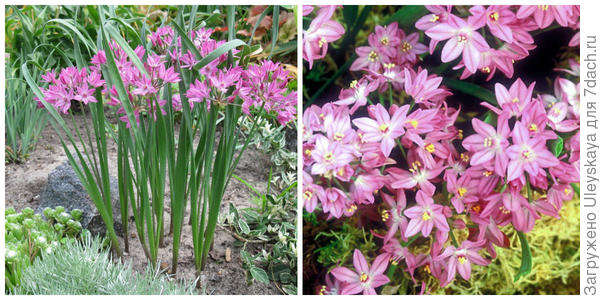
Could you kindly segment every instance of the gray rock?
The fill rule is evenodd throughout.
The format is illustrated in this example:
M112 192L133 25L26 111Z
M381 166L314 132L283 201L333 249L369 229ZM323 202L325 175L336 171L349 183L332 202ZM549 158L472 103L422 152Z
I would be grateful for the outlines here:
M47 207L54 208L57 206L63 206L68 213L74 209L79 209L83 211L81 225L95 235L106 235L106 227L98 210L90 198L87 192L70 164L66 161L51 172L48 176L48 181L46 186L40 197L40 205L36 211L40 213ZM110 175L110 186L113 211L114 226L118 235L123 235L123 230L121 222L119 197L117 179Z

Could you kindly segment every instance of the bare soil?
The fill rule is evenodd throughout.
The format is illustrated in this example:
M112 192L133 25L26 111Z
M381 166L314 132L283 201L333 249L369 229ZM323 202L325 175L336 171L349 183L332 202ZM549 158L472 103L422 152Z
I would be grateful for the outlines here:
M46 185L48 174L67 159L58 136L49 123L41 134L37 147L30 155L26 162L21 164L7 164L5 170L5 205L20 210L25 207L37 208L39 202L39 198ZM245 271L242 267L240 253L241 247L234 246L235 239L227 231L217 228L213 247L200 280L202 288L198 293L215 294L281 294L280 290L272 283L268 285L255 281L251 285L247 284ZM266 192L270 159L254 147L248 147L234 173L247 181L260 192ZM178 271L175 277L191 283L196 277L193 255L193 247L190 226L186 224L190 214L188 205L185 215L178 265ZM238 208L251 207L251 192L243 185L234 179L229 182L222 203L221 212L226 213L231 202ZM139 241L133 220L131 220L129 228L130 238L130 249L124 256L125 261L132 264L134 270L142 272L146 267L147 261ZM170 267L172 252L172 236L165 236L164 247L159 249L159 261ZM112 175L116 176L117 145L109 141L109 165ZM169 205L169 193L168 188L166 192L165 230L168 230L170 209ZM82 115L76 115L76 121L80 130L85 130ZM254 253L261 250L262 245L250 245L245 250ZM230 252L232 259L226 260L226 252ZM119 239L123 248L123 238Z

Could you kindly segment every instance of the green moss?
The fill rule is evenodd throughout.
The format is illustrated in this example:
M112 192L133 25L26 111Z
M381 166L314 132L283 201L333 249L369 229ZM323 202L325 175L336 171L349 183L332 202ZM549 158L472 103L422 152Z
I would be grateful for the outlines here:
M512 282L521 265L521 253L519 241L516 233L512 226L507 226L502 230L508 235L511 245L509 249L495 247L498 255L488 267L474 266L470 280L457 279L446 288L434 290L434 294L579 294L580 264L580 237L579 222L580 218L579 199L575 199L565 203L560 212L560 219L545 216L536 222L534 229L526 235L531 248L533 259L533 267L531 273L520 278L517 282ZM437 279L431 279L427 286L432 287L437 286Z

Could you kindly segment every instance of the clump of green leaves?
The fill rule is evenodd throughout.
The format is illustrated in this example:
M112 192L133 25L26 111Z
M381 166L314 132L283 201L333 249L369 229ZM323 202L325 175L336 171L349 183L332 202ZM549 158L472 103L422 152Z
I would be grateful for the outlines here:
M21 285L14 290L14 294L53 295L65 294L90 295L121 295L132 294L159 295L169 294L174 295L195 293L195 284L180 284L148 266L144 273L137 274L132 270L131 265L113 261L109 249L103 246L104 241L100 238L86 233L82 241L70 240L49 253L44 253L41 259L36 260L31 267L24 271Z
M19 285L23 271L31 265L41 253L51 253L60 245L77 238L83 230L80 221L82 214L81 210L74 209L69 213L65 212L64 207L59 206L54 209L46 208L43 213L46 218L46 220L39 214L35 214L33 209L28 207L17 213L14 208L7 208L5 212L5 237L6 241L5 262L5 289L10 290Z
M366 234L363 228L358 228L354 225L346 223L343 223L342 228L333 230L319 232L314 239L322 246L315 250L315 254L318 254L317 261L324 266L330 266L332 267L351 259L354 249L358 249L363 253L371 253L376 251L377 246L373 240L373 235L369 234Z
M247 272L249 281L255 280L267 284L272 281L286 294L297 295L297 254L296 243L297 239L296 228L296 210L297 200L295 192L296 182L294 182L279 194L271 193L269 186L267 193L263 194L257 192L249 183L234 175L236 179L248 186L255 194L254 201L259 207L254 207L239 209L230 203L228 214L223 216L222 221L223 226L230 228L243 247L240 252L243 265ZM266 246L258 252L253 254L246 248L248 244L262 244Z
M283 188L290 185L296 181L297 157L296 151L291 151L286 148L286 137L285 132L286 126L280 125L278 126L276 122L270 118L260 117L260 116L253 119L246 117L240 118L238 125L242 127L242 132L248 132L256 121L257 128L250 142L253 145L262 152L266 154L270 157L272 166L274 166L272 177L272 182L279 188Z

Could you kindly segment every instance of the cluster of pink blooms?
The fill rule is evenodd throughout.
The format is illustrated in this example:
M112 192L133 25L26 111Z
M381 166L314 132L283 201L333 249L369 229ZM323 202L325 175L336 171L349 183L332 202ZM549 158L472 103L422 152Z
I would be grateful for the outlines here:
M452 14L452 6L426 6L431 13L423 17L416 22L415 27L423 31L431 39L429 47L432 54L438 43L445 41L441 55L442 62L450 62L461 56L461 59L454 69L464 68L461 79L471 76L479 70L491 79L498 69L511 79L514 72L513 63L529 56L529 51L533 50L536 46L531 32L549 27L555 21L559 26L579 29L579 6L567 5L525 5L521 6L499 5L492 5L487 7L476 5L469 9L470 16L462 18ZM579 32L569 41L569 46L579 46ZM482 33L496 37L491 43L482 37Z
M269 61L263 61L258 64L251 64L244 68L240 66L224 67L228 54L224 54L198 70L200 77L190 84L184 92L192 109L195 103L205 103L209 109L212 104L226 105L234 102L238 96L242 101L242 111L249 115L251 107L262 107L269 113L273 112L281 124L285 124L294 119L296 114L297 91L288 91L287 85L292 76L280 64ZM172 27L165 26L159 28L148 36L153 46L151 51L147 51L141 46L135 47L134 52L143 63L145 72L140 71L124 50L114 40L110 44L110 48L136 118L139 124L141 112L153 115L157 112L166 113L164 107L168 101L163 98L165 89L182 80L178 69L192 69L199 63L199 59L189 50L185 52L181 50L181 37L175 39ZM47 88L42 88L44 99L62 113L68 113L72 101L78 101L84 104L98 101L95 94L98 88L107 99L106 104L116 107L122 121L129 122L115 86L108 87L102 77L102 66L107 63L106 53L100 49L91 60L90 73L86 68L80 69L73 67L62 69L57 79L55 72L51 71L41 77L49 84ZM190 32L189 37L203 58L226 42L211 39L213 29L203 29ZM177 111L182 111L182 101L179 92L172 95L172 108ZM41 100L36 99L41 106Z
M443 288L459 276L466 280L470 279L472 264L486 266L496 256L495 247L511 247L501 227L510 226L524 233L529 232L542 214L558 218L563 203L574 197L573 183L579 183L579 84L562 77L555 79L554 94L534 94L535 82L525 84L519 77L508 87L495 83L496 106L486 102L480 104L491 111L485 120L473 119L460 129L455 123L462 109L448 106L445 100L452 93L441 84L443 79L417 66L416 55L426 51L425 46L418 43L418 35L406 34L393 23L385 27L377 26L368 39L369 46L356 49L359 58L353 65L354 69L363 71L363 76L341 91L337 100L320 106L312 105L303 112L303 197L305 211L318 213L327 219L341 219L358 215L359 224L381 222L387 229L370 231L382 240L382 247L370 266L359 249L354 252L354 270L341 266L333 268L326 278L326 284L318 287L318 293L341 294L375 294L375 289L391 281L385 273L389 264L403 267L416 282L422 279L414 272L419 268L438 279ZM432 43L449 39L442 54L448 62L463 53L463 64L474 71L483 67L495 68L482 58L488 53L535 46L528 31L547 27L553 19L563 26L578 24L578 7L566 6L520 7L516 13L508 6L474 7L469 11L474 15L466 21L452 15L449 7L428 7L434 13L423 18L416 24L420 29L427 24L426 35L438 37ZM379 103L367 105L369 101L388 88L409 95L411 104L385 106ZM505 48L486 52L480 47L488 43L474 30L486 24L494 36L506 41ZM557 69L576 77L580 76L578 62L571 60L571 69ZM456 239L453 230L468 230L467 238ZM432 245L426 250L410 246L419 237L419 245ZM552 146L560 141L565 144L556 150ZM532 42L524 43L523 36L528 36ZM453 33L442 36L443 30Z
M332 18L337 6L330 5L320 6L315 18L312 21L308 29L303 32L303 58L309 62L309 69L312 69L313 61L324 58L327 53L328 47L328 43L334 42L344 35L345 31L343 26ZM303 16L307 16L313 12L314 8L313 6L305 5L303 7Z

